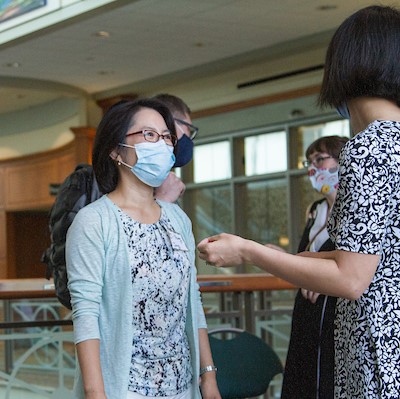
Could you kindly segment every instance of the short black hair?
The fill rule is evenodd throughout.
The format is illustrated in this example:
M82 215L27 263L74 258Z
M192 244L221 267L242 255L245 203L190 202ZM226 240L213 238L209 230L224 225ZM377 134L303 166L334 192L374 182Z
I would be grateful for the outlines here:
M149 108L158 112L163 118L172 135L176 138L176 133L174 120L170 111L163 103L154 99L149 99L144 98L135 100L123 100L110 107L103 117L97 129L93 147L92 158L93 167L100 190L104 193L108 193L114 190L117 186L119 174L115 161L111 159L110 154L117 148L119 143L125 143L127 133L137 112L144 108Z
M339 155L342 149L349 139L348 137L331 135L333 136L324 136L319 138L309 145L306 151L305 156L309 160L310 155L316 152L322 153L326 153L337 160L339 159Z
M171 112L174 113L176 112L182 115L191 115L191 111L187 104L180 98L170 94L162 93L152 97L155 99L161 102L168 107Z
M400 107L400 65L399 61L400 47L400 11L394 7L378 6L369 6L358 11L346 19L339 27L331 40L327 51L323 81L318 102L320 106L327 106L338 107L353 98L364 96L369 97L380 97L393 101Z

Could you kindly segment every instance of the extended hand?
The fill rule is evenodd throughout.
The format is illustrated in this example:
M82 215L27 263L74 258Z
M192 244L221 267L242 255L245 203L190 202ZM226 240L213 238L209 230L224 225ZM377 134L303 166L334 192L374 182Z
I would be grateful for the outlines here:
M220 267L238 266L245 263L242 250L246 240L240 237L229 234L223 233L218 235L206 238L199 243L197 247L199 251L199 257L204 260L209 264L213 266Z

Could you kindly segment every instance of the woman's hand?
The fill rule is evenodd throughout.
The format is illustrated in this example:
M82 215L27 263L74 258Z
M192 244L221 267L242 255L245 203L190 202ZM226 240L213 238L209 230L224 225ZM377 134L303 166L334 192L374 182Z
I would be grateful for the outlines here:
M310 301L311 303L315 304L317 300L317 299L320 295L320 293L318 293L308 290L302 288L301 291L302 295L305 299Z
M202 396L203 399L221 399L216 380L216 373L214 372L208 372L203 374L200 378L200 384Z
M197 247L199 251L199 257L204 260L210 265L218 267L222 267L237 266L246 263L242 251L247 240L244 239L238 236L224 233L203 239L198 245Z

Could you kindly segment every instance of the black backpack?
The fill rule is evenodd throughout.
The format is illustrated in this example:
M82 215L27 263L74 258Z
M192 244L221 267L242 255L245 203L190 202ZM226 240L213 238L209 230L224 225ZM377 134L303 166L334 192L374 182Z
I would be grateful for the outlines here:
M50 247L46 249L42 256L41 261L47 265L46 272L46 278L50 279L53 275L56 295L59 301L66 307L71 309L70 294L67 285L68 281L66 268L65 249L65 244L67 232L75 216L81 208L94 201L102 196L95 178L92 166L88 164L79 164L75 169L64 181L60 187L54 204L51 209L49 224L51 243Z

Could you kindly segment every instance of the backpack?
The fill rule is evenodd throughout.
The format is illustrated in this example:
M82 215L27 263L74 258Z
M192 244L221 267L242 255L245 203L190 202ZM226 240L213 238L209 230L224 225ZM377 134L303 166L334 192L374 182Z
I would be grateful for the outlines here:
M40 260L47 265L46 274L46 279L54 278L54 282L56 295L61 304L70 309L72 308L70 301L71 299L67 284L68 283L65 254L65 244L67 232L75 216L81 208L96 200L102 196L97 183L92 166L88 164L79 164L75 169L64 181L59 188L55 202L50 211L49 229L50 233L51 243L50 247L45 250Z

